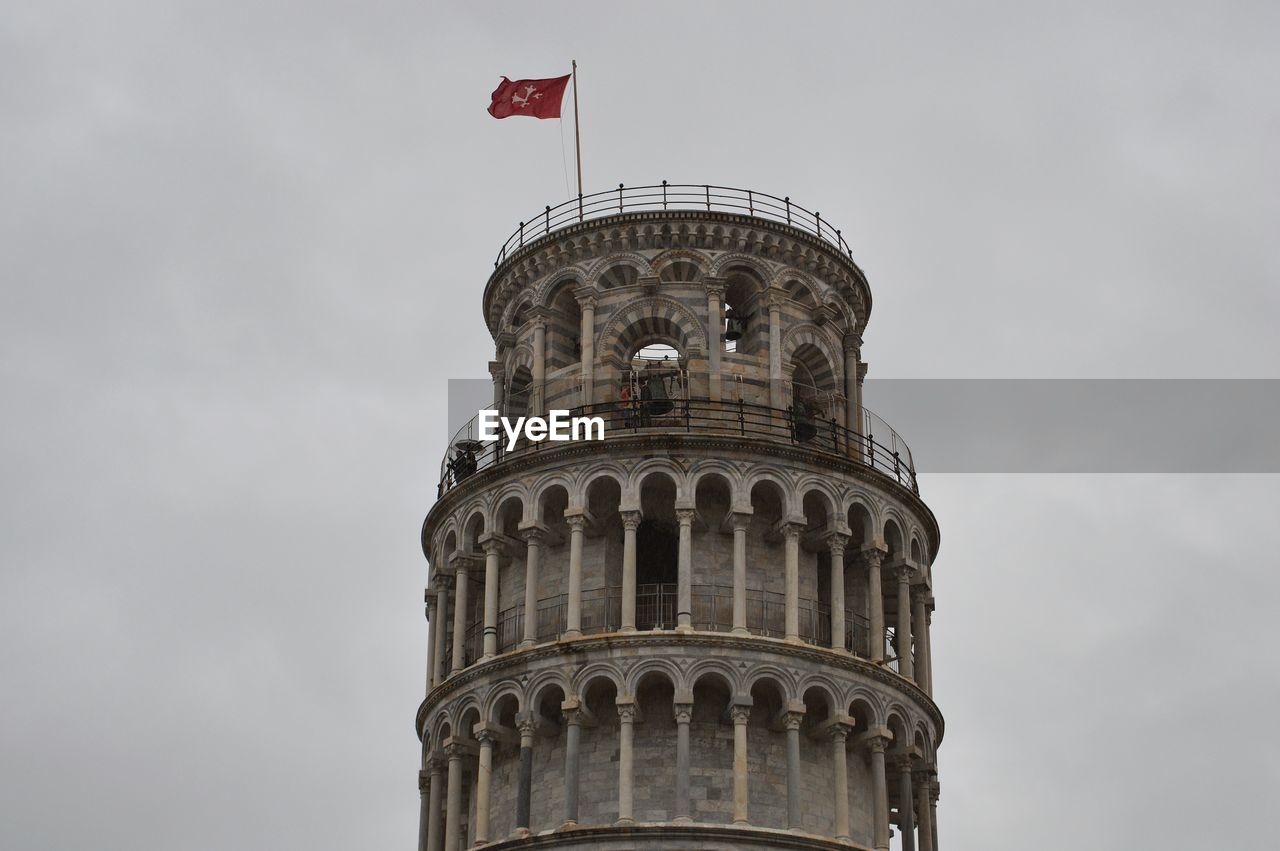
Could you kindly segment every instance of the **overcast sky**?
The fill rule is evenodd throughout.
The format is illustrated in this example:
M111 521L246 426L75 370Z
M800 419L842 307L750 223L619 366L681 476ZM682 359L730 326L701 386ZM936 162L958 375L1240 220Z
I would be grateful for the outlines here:
M555 76L579 59L587 190L661 181L720 183L790 196L840 226L870 280L876 303L864 350L874 377L1279 377L1280 5L1273 2L695 3L155 2L5 2L0 14L0 492L0 845L7 849L410 849L417 832L415 709L422 697L425 646L419 526L435 495L447 377L484 376L493 351L478 302L496 250L521 218L567 197L573 125L487 116L497 78ZM937 696L948 722L940 754L940 834L947 850L1269 848L1280 787L1277 476L929 475L929 449L906 434L921 468L921 490L942 524L934 637Z

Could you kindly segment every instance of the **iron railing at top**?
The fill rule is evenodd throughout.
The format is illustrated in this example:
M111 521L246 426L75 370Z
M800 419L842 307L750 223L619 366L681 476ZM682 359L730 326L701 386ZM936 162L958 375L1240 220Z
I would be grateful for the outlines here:
M784 197L743 189L706 184L671 184L664 180L661 184L629 187L619 184L616 189L579 196L553 206L545 206L543 210L522 222L503 245L494 263L495 269L526 244L561 229L578 223L627 212L656 211L714 211L736 213L788 225L819 237L852 259L852 252L839 229L832 226L819 211L811 211Z
M784 410L739 401L718 401L699 399L655 399L587 405L571 409L571 416L603 417L605 441L612 435L664 433L726 434L780 441L859 461L877 470L919 494L912 454L903 439L878 416L864 408L860 430L850 430L833 419L823 419L792 406ZM438 492L440 496L463 480L508 458L563 444L520 440L513 449L507 449L505 436L495 441L478 441L478 418L473 418L454 435L441 464Z

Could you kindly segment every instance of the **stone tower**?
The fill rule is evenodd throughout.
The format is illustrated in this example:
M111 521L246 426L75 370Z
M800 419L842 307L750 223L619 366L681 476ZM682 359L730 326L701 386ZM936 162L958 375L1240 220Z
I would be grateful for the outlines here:
M566 409L606 418L604 441L478 443L472 423L446 448L438 495L421 531L429 571L427 692L415 719L422 746L420 848L449 851L485 844L502 849L936 849L937 751L944 723L931 695L931 566L940 543L936 519L918 496L913 459L895 432L862 405L862 336L871 312L871 290L838 229L788 199L720 187L664 184L579 197L524 222L502 249L483 293L484 318L495 343L493 406L509 417Z

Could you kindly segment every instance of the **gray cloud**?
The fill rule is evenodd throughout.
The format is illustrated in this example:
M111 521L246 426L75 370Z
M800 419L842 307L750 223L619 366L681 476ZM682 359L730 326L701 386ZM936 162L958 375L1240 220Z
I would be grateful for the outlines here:
M841 226L876 293L865 351L875 378L1275 378L1278 101L1275 4L755 4L548 5L294 2L192 3L7 3L0 28L0 380L6 403L0 445L4 529L1 562L0 836L6 848L408 848L417 830L413 713L421 696L425 641L417 528L434 495L448 377L483 376L491 351L478 300L497 248L519 219L568 193L555 122L494 122L483 111L497 75L549 75L580 61L587 188L663 180L713 182L790 195ZM1262 847L1269 835L1258 813L1278 795L1276 734L1252 719L1278 702L1272 626L1275 476L942 476L922 468L921 489L943 523L936 638L938 694L949 723L942 755L941 832L950 848ZM931 448L902 429L922 460Z

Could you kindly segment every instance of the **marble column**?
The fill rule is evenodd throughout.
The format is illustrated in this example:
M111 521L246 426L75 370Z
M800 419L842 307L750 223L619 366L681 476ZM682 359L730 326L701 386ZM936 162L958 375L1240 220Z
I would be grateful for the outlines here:
M676 770L675 786L676 792L675 823L688 823L692 822L690 803L690 752L689 729L693 706L692 702L677 702L672 706L677 725Z
M785 546L785 641L801 643L799 617L799 540L802 527L799 523L784 523Z
M936 779L936 772L935 777L929 786L930 808L930 822L933 846L934 851L939 851L937 809L937 804L940 793L940 786Z
M461 672L465 666L465 651L468 608L469 582L467 561L459 559L455 573L455 601L453 615L453 642L451 676Z
M911 627L910 593L912 573L911 567L905 564L897 566L897 621L895 633L898 657L898 673L908 679L914 679L914 672Z
M483 650L481 661L487 660L497 655L498 649L498 617L500 560L502 549L501 540L492 535L482 542L485 553L484 617L483 628Z
M897 760L897 767L899 775L899 826L901 833L902 851L916 851L914 823L914 801L912 785L912 775L910 761L908 757L904 755Z
M705 280L707 303L707 339L709 368L708 395L713 402L721 400L721 363L723 347L724 319L721 307L725 286L722 280Z
M876 851L889 851L889 810L887 790L887 776L885 756L888 740L885 736L872 736L867 742L873 791L873 846Z
M530 830L531 796L534 736L537 724L531 713L522 713L516 718L520 739L519 770L517 790L515 825L517 832Z
M426 617L428 626L427 631L427 655L426 688L428 694L435 684L435 671L436 661L435 656L437 643L435 638L436 628L436 602L437 592L428 588L426 594Z
M833 533L828 536L828 543L830 558L830 607L831 629L831 647L839 651L845 651L845 633L846 629L845 616L844 553L849 536L839 533Z
M430 796L431 775L427 768L419 770L420 814L418 851L427 851L429 841L431 812L430 805Z
M434 634L433 654L431 662L432 681L433 685L439 685L443 680L443 672L445 649L448 633L449 601L452 579L447 576L442 576L437 579L436 612L436 620L431 624Z
M526 565L523 632L520 647L532 646L537 643L538 615L538 581L541 553L545 535L544 530L535 524L522 529L522 534L526 542Z
M488 843L489 836L492 771L492 758L495 735L493 731L488 729L476 730L476 737L479 742L478 766L476 780L476 819L474 835L474 841L476 845Z
M851 432L860 435L862 431L861 419L858 404L858 369L860 353L861 337L856 333L852 332L845 335L842 343L844 358L844 391L846 408L845 413L845 427ZM861 442L858 442L851 454L860 455L862 450Z
M691 508L677 508L676 512L679 523L677 608L677 631L687 632L692 630L691 574L692 568L692 536L691 527L696 512Z
M637 529L643 517L639 510L625 510L620 513L624 529L624 539L622 563L622 571L621 632L628 633L636 631L636 597L637 593L636 558Z
M450 851L458 848L461 837L462 805L462 759L465 747L460 743L451 741L444 747L448 762L447 779L446 814L444 837L444 847Z
M638 708L635 698L619 696L616 701L620 724L619 729L619 788L618 809L619 815L616 825L623 826L634 824L634 787L633 726L638 714Z
M920 640L924 649L926 664L926 669L924 677L924 687L927 693L932 697L933 693L932 666L931 637L931 620L934 607L931 598L927 598L924 620L924 631Z
M867 564L868 574L868 616L870 633L869 648L871 660L877 662L884 661L885 634L884 604L881 579L881 569L884 553L880 548L868 547L862 551Z
M438 758L433 758L429 763L430 787L428 802L426 845L426 851L441 851L443 840L443 826L441 822L441 799L444 792L444 763Z
M832 750L832 760L834 777L835 815L835 836L837 840L850 841L849 795L847 761L847 739L850 728L847 724L835 723L829 729Z
M579 807L579 773L581 722L582 710L576 700L561 706L566 729L565 764L564 776L565 788L565 824L571 825L577 824Z
M804 714L802 710L795 709L786 712L783 719L786 736L787 786L787 828L798 831L801 827L801 793L800 728Z
M731 518L734 536L733 551L733 633L739 635L749 635L747 624L747 534L752 514L751 509L734 509Z
M582 556L584 531L586 522L585 512L581 509L565 511L564 517L570 528L570 543L567 608L565 638L581 637L581 607L583 572Z
M929 694L928 679L930 664L927 641L924 639L927 634L926 617L926 588L918 585L913 587L911 596L912 604L913 633L916 637L915 646L915 672L916 682Z
M781 312L782 296L775 292L769 292L768 297L769 335L770 404L776 411L785 408L785 399L783 391L782 351L781 336Z
M594 346L595 312L597 299L592 288L575 291L581 310L580 347L581 378L583 386L581 404L590 406L594 400L594 363L595 359Z
M751 705L745 702L741 703L735 702L730 708L730 714L734 727L733 797L734 805L733 822L738 825L748 825L749 783L748 750L748 725L751 713Z
M527 415L543 415L545 400L545 378L546 324L545 319L538 317L533 320L534 337L533 342L533 360L530 396Z
M915 772L915 787L917 796L916 805L916 822L918 826L918 842L920 851L934 851L929 794L930 778L928 772L924 771Z

